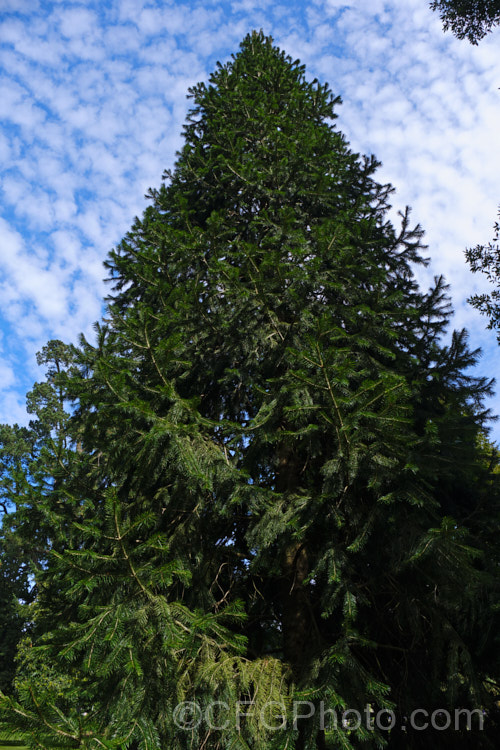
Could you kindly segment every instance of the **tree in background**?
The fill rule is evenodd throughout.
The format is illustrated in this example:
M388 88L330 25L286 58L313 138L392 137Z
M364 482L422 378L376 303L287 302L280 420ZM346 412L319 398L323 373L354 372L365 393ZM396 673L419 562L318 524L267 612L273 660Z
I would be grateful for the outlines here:
M0 541L0 618L1 690L11 692L14 673L14 660L17 643L31 631L30 609L37 597L37 576L43 569L52 548L56 541L55 508L50 505L54 492L58 471L63 466L68 447L69 436L64 430L69 416L65 410L61 389L55 387L54 380L57 373L70 364L73 348L58 341L49 343L37 357L38 364L48 364L47 380L34 386L27 398L27 409L34 417L28 427L0 425L0 506L2 510L2 525ZM70 541L69 523L59 530L59 540ZM69 505L65 497L65 510L69 512ZM56 517L61 521L60 508Z
M20 548L18 536L8 534L9 514L14 508L21 478L25 476L26 466L24 462L29 451L29 441L30 431L26 428L4 425L0 427L0 503L2 526L2 532L0 538L0 691L8 694L12 693L15 670L15 658L18 644L27 626L26 618L22 613L21 602L27 603L32 600L33 593L30 581L30 568L25 550Z
M411 266L424 262L421 229L412 229L406 212L398 230L387 219L391 188L375 182L376 160L355 155L333 123L338 100L260 32L245 38L238 54L190 92L194 102L185 127L185 145L160 189L150 191L151 204L106 262L113 288L105 320L97 326L95 346L85 341L62 362L59 341L44 351L49 373L33 404L39 415L36 460L19 476L25 493L9 521L12 535L25 540L31 528L43 551L36 566L37 595L31 652L21 647L17 697L1 699L2 720L39 746L163 748L283 748L428 747L430 733L435 748L493 747L498 666L495 575L499 548L486 530L498 516L498 482L480 443L486 413L482 403L492 384L466 373L478 355L468 349L465 332L454 332L448 345L441 344L451 310L442 278L426 294L418 288ZM394 709L401 718L416 709L487 707L490 730L418 731L347 725L326 729L321 725L320 704L334 711ZM313 701L315 715L293 722L293 701ZM60 409L68 401L74 404L71 417Z
M494 285L494 289L489 293L483 293L472 295L468 301L483 314L489 318L488 328L500 331L500 250L499 242L500 236L500 223L498 222L494 225L495 235L492 242L485 246L481 245L466 250L466 258L473 273L480 272L485 274L489 282ZM498 332L498 339L500 344L500 332Z
M433 0L430 4L431 10L439 12L445 31L450 29L455 36L460 39L466 38L473 44L477 44L492 28L500 23L500 0Z
M17 647L22 631L23 622L18 610L17 599L19 593L4 566L0 563L0 691L8 694L12 693L15 670L15 658Z
M460 39L466 38L473 44L477 44L492 28L500 23L500 0L434 0L431 4L431 9L439 12L446 32L449 28ZM470 303L483 314L489 317L489 328L499 329L500 323L500 254L498 244L500 228L500 223L495 223L495 235L493 240L488 246L480 245L466 250L466 258L471 268L474 273L480 271L486 275L489 281L497 287L489 294L485 293L474 295L469 299Z

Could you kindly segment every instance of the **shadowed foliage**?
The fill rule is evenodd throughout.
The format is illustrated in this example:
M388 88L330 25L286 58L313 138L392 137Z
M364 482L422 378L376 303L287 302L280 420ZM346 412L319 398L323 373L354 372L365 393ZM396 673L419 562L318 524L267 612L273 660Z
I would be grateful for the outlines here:
M443 22L444 31L449 30L459 39L466 39L473 44L477 44L484 36L500 23L500 0L433 0L430 4L431 9L438 12Z

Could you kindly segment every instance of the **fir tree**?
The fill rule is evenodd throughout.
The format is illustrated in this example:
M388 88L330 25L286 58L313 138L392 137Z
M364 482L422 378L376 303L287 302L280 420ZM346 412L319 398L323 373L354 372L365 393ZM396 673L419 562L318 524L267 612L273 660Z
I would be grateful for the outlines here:
M319 713L293 724L292 701L307 700L337 711L394 708L400 717L416 708L490 707L494 699L484 686L497 675L476 641L480 627L494 622L493 574L484 561L483 504L499 491L477 442L487 414L481 404L492 384L465 374L478 355L468 350L465 332L456 332L447 346L440 342L451 311L443 279L425 294L418 287L411 267L423 261L420 227L411 228L407 211L398 230L387 219L391 187L375 182L376 160L355 155L333 123L338 99L261 34L252 33L227 65L219 65L209 82L193 88L183 150L159 189L150 191L151 204L106 262L113 289L94 345L84 340L64 371L48 374L60 402L74 401L74 416L61 418L44 440L64 452L44 458L39 471L52 475L37 523L50 543L39 573L34 656L24 659L18 682L18 701L4 699L2 716L44 746L174 748L285 748L370 747L417 748L429 744L429 733L342 727L330 732L321 726ZM435 747L487 747L487 733L464 731L434 732ZM185 732L174 723L177 703L195 700L205 718ZM269 730L260 713L274 701L288 720L280 730ZM230 707L219 730L205 720L215 700ZM234 722L237 702L252 701L250 715ZM37 693L40 662L53 670ZM26 501L25 523L37 509Z

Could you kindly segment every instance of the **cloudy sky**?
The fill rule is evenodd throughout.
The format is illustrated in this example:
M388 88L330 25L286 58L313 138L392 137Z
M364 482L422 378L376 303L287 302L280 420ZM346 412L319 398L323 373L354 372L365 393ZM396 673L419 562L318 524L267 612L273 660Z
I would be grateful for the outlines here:
M263 0L183 1L106 0L94 1L0 0L0 422L26 422L24 394L42 374L36 368L35 353L51 337L75 342L80 331L91 337L92 323L100 317L104 287L102 261L145 207L144 192L160 183L162 172L173 164L188 103L185 96L189 86L208 77L217 60L225 61L248 31L261 28L289 53L306 64L308 74L327 82L343 100L337 123L356 151L375 154L382 163L378 179L395 185L394 211L412 205L414 220L424 226L432 264L427 272L418 272L421 283L427 287L433 274L444 273L450 283L457 327L468 327L473 345L484 348L479 372L495 377L500 357L494 333L485 329L485 320L468 306L465 299L483 282L468 272L463 249L490 240L500 198L500 151L498 140L500 117L500 30L490 35L475 48L442 32L439 18L428 9L428 0L310 0L306 3ZM495 397L490 406L500 414L500 397ZM500 439L499 424L493 434Z

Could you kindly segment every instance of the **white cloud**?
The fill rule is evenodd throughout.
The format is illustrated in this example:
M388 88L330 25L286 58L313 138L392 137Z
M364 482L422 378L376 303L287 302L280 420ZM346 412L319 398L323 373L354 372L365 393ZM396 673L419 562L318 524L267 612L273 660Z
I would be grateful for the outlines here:
M17 391L0 387L0 413L8 415L10 424L26 425L29 421L29 417L27 414L25 407L25 398L21 397Z
M14 385L16 381L14 372L12 368L4 363L0 362L0 381L2 389L7 389Z
M81 6L79 7L73 7L66 10L58 17L60 31L63 37L70 38L80 37L89 34L93 34L99 26L97 17L94 13Z
M40 3L36 0L0 0L0 11L7 13L11 12L22 13L26 13L35 11L39 9Z

